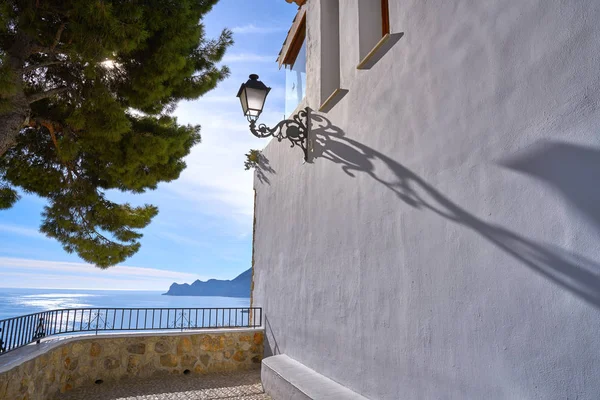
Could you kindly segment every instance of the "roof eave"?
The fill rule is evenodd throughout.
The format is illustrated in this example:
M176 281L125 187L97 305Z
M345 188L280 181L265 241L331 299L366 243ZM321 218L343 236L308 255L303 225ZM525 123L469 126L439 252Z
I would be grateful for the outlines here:
M294 40L298 32L298 30L303 21L305 17L305 7L302 7L298 12L295 17L291 27L286 36L286 38L283 44L276 61L280 67L285 64L286 57L290 46ZM294 1L290 0L288 1Z

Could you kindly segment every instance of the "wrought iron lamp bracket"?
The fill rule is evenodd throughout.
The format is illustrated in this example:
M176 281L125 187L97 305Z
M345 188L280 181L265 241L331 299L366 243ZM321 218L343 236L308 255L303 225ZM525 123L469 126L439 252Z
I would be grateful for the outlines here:
M250 119L250 129L253 135L259 138L266 138L271 136L276 138L280 142L284 139L288 139L293 147L298 146L304 151L304 160L308 161L308 141L310 118L310 107L301 110L290 119L286 119L281 121L271 128L262 123L256 126L256 121Z

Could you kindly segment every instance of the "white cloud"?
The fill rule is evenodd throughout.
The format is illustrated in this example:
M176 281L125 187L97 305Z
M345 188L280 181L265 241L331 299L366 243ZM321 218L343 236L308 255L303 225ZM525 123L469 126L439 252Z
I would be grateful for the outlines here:
M0 232L4 232L18 235L41 239L47 239L47 237L36 229L29 228L17 225L7 224L0 224Z
M240 123L245 123L245 119L242 115L240 101L236 96L239 85L233 87L229 87L229 93L221 95L207 95L199 99L195 105L199 105L199 107L204 107L210 105L218 106L220 108L219 113L222 113L224 107L229 107L224 111L237 111L236 121ZM285 87L281 86L273 86L268 94L267 103L271 103L274 101L286 100L286 96ZM206 120L207 121L200 121L203 127L210 121ZM178 108L183 105L185 107L184 102L178 106ZM240 84L246 80L240 79ZM293 100L293 96L288 95L289 98ZM216 117L213 114L211 118Z
M206 277L188 273L149 268L126 266L117 266L102 270L90 264L74 262L51 261L5 257L0 257L0 268L2 272L3 280L0 284L3 287L49 287L49 281L53 281L51 287L89 289L119 289L142 290L165 290L175 281L180 283L184 282L191 283L197 279L206 280ZM15 279L10 279L11 275Z
M214 103L231 104L235 104L239 105L239 99L233 95L207 95L209 96L202 97L202 103Z
M161 231L156 235L169 240L178 244L182 244L197 247L208 247L209 245L208 243L202 242L194 239L186 235L182 235L171 232L165 231Z
M270 55L262 55L251 53L236 53L232 54L227 54L224 56L222 61L225 63L243 62L248 63L259 63L268 62L275 63L277 57Z
M269 143L269 139L258 139L251 134L248 123L242 112L239 100L236 96L240 84L248 79L248 73L258 72L266 84L272 87L260 121L272 126L283 118L283 104L285 100L284 73L278 69L274 56L264 56L257 53L240 51L225 55L226 61L234 61L230 66L232 72L230 77L205 96L193 101L181 101L174 113L180 124L201 124L202 142L193 148L186 160L187 167L178 180L160 186L160 196L173 196L190 208L190 214L207 216L210 221L219 221L219 226L215 227L219 234L238 238L252 233L252 218L254 207L253 181L254 171L244 171L245 154L252 149L262 149ZM186 240L180 238L179 242L191 244L193 238ZM176 238L172 236L167 239L177 242ZM175 229L168 228L169 232L179 232Z
M166 189L197 204L200 211L210 215L217 215L233 222L234 232L229 232L237 236L250 233L252 226L253 204L253 171L244 171L245 154L251 149L263 149L270 140L256 138L251 134L248 123L242 114L239 104L234 104L234 108L224 107L217 103L211 105L209 96L196 101L180 103L175 113L180 123L200 123L202 127L202 143L195 147L186 159L187 167L178 180L167 185ZM280 120L282 115L266 112L260 118L267 123ZM275 98L283 97L283 88L276 87L272 91Z
M241 26L237 26L231 29L233 33L242 34L264 34L280 32L284 32L289 29L282 26L258 26L254 24L249 24Z

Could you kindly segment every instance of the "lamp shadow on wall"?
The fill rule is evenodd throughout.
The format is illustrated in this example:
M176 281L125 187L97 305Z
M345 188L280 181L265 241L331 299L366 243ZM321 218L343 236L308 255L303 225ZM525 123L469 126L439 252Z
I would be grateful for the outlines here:
M358 174L366 174L395 193L399 200L410 206L420 210L434 213L441 217L472 230L506 253L563 288L568 290L596 307L600 308L600 265L597 261L586 258L557 247L537 243L503 227L489 223L463 209L417 175L393 159L380 152L346 136L343 131L321 115L312 114L311 129L313 139L312 160L324 159L339 165L347 175L354 177ZM514 168L553 182L558 187L570 192L580 187L572 182L586 183L578 178L571 180L568 171L555 177L544 170L545 164L544 155L538 151L535 158L527 157L511 161ZM574 162L583 161L582 167L588 175L600 171L600 153L596 150L569 148L564 153L564 148L553 146L552 151L566 154L565 162ZM600 189L594 188L596 196L588 199L583 195L574 196L573 202L578 205L596 221L600 220ZM392 181L380 178L375 171L375 162L384 164L395 174ZM569 172L577 174L580 168L571 167Z
M540 180L554 188L591 222L600 230L600 149L595 149L569 143L544 140L536 143L523 151L501 162L500 165Z

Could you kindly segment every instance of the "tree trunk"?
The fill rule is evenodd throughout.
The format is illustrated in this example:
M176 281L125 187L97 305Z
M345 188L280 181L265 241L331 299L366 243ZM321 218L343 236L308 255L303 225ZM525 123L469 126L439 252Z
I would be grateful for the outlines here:
M30 109L28 100L23 91L23 83L24 61L28 57L31 50L31 42L24 34L18 34L13 45L9 51L8 62L11 68L16 87L16 94L9 99L11 106L7 112L0 113L0 157L2 157L6 151L16 144L17 137L21 129L28 119Z
M29 107L25 99L25 96L21 94L22 99L16 99L11 110L0 115L0 158L9 149L16 144L16 140L20 130L26 122L29 114Z

